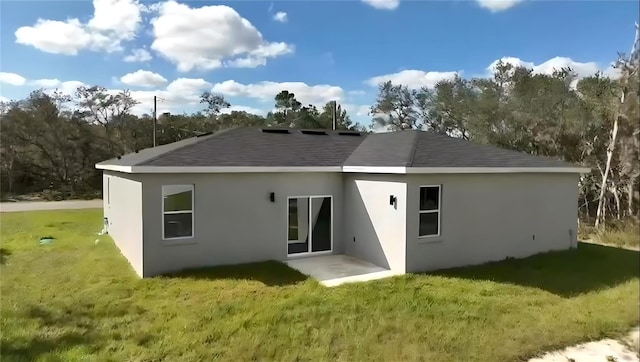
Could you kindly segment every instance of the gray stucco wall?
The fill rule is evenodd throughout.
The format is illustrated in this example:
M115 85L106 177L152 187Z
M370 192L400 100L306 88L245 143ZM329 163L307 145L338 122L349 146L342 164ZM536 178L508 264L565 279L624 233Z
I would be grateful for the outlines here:
M408 191L406 235L407 239L407 272L414 272L477 264L513 257L519 258L546 251L576 247L578 187L578 174L523 174L407 175ZM440 236L420 239L418 235L419 207L419 185L442 185L441 228Z
M144 277L183 269L214 265L234 264L268 260L285 260L287 256L287 227L288 213L287 196L333 195L333 253L339 254L344 253L342 240L343 200L343 186L341 173L246 173L242 174L143 174L137 175L143 182L144 211L143 215L144 237ZM177 241L162 241L162 185L187 185L194 184L195 194L195 234L193 239ZM275 203L269 200L269 192L275 192Z
M105 171L103 174L103 192L104 216L108 218L108 232L122 253L129 261L138 275L143 275L143 247L142 210L142 183L133 179L134 175Z
M347 174L346 174L344 176L345 216L344 237L346 254L362 259L392 270L405 272L406 248L405 221L407 206L406 201L407 187L404 175ZM390 205L390 194L398 197L395 206Z

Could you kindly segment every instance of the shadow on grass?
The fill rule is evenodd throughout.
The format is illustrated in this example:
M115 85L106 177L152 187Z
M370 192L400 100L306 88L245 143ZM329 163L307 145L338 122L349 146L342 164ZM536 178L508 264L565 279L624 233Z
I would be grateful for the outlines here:
M226 279L241 280L249 280L258 281L269 286L278 286L291 285L308 280L307 276L281 262L273 261L265 261L267 262L250 263L237 265L219 266L186 270L174 273L166 274L160 277L220 280Z
M0 248L0 264L4 264L7 262L8 256L12 255L11 254L11 251L5 248Z
M29 306L25 312L25 318L38 321L40 327L49 332L39 335L35 335L25 338L9 340L3 340L2 347L2 358L9 360L35 360L46 355L50 361L61 361L64 360L51 354L60 351L64 351L79 346L83 346L92 350L100 349L104 340L94 327L95 321L88 309L81 306L59 310L49 309L39 306ZM53 329L57 333L50 333Z
M137 334L133 336L124 336L117 330L104 326L117 325L114 321L126 316L139 317L146 313L148 309L129 303L113 303L97 306L92 303L76 303L72 305L58 306L30 305L25 307L22 320L36 321L42 332L28 335L30 337L8 338L2 340L2 361L8 360L30 361L37 360L44 357L46 361L64 361L69 360L59 357L69 350L80 347L85 352L90 354L105 348L110 342L124 338L131 339L139 346L145 347L154 340L155 336L145 333Z
M475 266L437 271L429 274L440 276L492 281L539 288L563 297L570 297L597 290L610 288L640 276L640 252L607 246L585 243L579 243L577 249L553 252L533 256L523 259L515 259Z

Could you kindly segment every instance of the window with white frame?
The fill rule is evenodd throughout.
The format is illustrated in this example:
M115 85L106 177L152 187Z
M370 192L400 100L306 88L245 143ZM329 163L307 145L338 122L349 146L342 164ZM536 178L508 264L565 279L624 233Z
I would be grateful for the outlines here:
M440 219L441 197L441 185L434 185L432 186L420 186L419 217L419 237L440 236Z
M194 185L165 185L162 188L163 226L163 239L174 239L189 238L193 237L194 221L193 209L194 201Z

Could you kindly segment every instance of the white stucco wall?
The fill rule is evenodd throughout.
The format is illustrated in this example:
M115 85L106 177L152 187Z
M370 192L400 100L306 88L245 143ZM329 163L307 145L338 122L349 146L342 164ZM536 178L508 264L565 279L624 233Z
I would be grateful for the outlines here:
M405 272L406 252L405 248L406 232L405 220L407 207L406 202L407 188L404 175L344 174L345 213L344 240L346 254L353 256L396 271ZM396 196L397 200L396 204L392 206L389 201L390 195Z
M288 239L288 196L333 195L333 253L343 254L342 232L343 206L342 174L337 173L239 173L235 174L142 174L144 206L144 276L206 266L244 263L269 260L287 260ZM162 241L162 185L186 185L193 184L195 191L195 236L191 239L180 241ZM275 203L269 200L270 191L275 193Z
M407 175L408 186L407 221L406 228L407 242L406 255L408 272L414 272L484 263L512 257L519 258L542 252L576 247L578 183L578 174L550 174L532 173L525 174ZM441 228L440 237L418 238L419 204L419 185L442 185Z
M103 192L104 216L108 218L108 230L110 235L122 253L129 261L138 275L143 275L143 236L142 213L142 183L136 180L130 179L133 175L107 171L103 175Z

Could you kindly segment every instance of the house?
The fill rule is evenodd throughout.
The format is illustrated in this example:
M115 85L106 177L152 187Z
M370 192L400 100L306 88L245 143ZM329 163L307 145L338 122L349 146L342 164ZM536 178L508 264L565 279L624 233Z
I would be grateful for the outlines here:
M110 235L138 274L145 277L196 267L305 257L332 254L344 254L398 273L415 272L483 263L512 257L519 258L542 252L576 247L578 188L579 175L590 170L554 159L524 154L424 131L407 131L366 135L357 132L266 128L235 128L129 154L97 164L104 174L104 215Z

